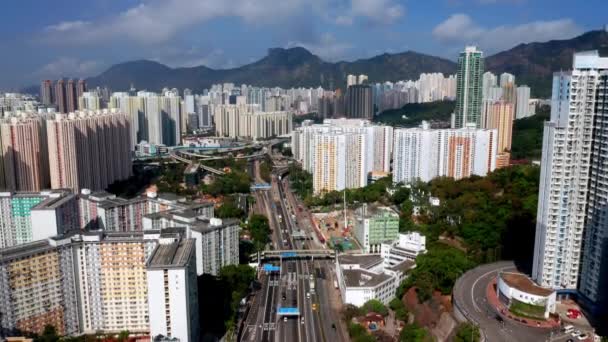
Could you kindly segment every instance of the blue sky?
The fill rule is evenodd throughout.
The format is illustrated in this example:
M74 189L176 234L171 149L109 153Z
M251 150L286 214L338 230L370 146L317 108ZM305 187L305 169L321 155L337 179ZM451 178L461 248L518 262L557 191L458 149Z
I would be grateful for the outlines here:
M295 0L52 0L6 0L0 13L0 47L2 62L0 66L0 88L9 89L38 83L45 78L94 76L115 63L136 59L152 59L174 67L204 65L215 68L228 68L248 63L264 56L269 47L304 46L327 61L348 60L370 57L385 52L399 52L411 50L455 59L459 50L466 44L477 44L489 55L521 43L574 37L586 31L602 28L608 21L608 0Z

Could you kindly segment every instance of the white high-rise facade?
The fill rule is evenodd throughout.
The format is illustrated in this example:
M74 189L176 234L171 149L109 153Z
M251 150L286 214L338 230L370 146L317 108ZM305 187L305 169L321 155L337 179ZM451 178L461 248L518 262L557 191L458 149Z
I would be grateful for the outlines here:
M393 183L410 183L417 180L427 182L436 177L445 176L459 179L475 175L484 176L496 168L496 160L498 141L496 129L476 129L472 128L454 129L430 129L426 122L420 128L396 129L394 133L393 172Z
M485 99L489 93L490 88L499 86L498 85L498 77L494 74L491 72L485 72L483 75L483 81L482 79L483 89L483 98Z
M302 163L303 168L313 174L313 186L315 193L319 193L350 188L357 188L367 185L370 173L389 174L393 139L393 128L388 126L380 126L372 125L369 121L360 119L326 119L323 124L313 125L309 122L304 122L303 126L292 132L292 146L294 158Z
M511 85L515 83L515 76L509 73L502 73L500 76L500 87L504 87L509 85L510 83Z
M608 120L608 58L601 58L597 51L574 54L573 71L569 73L555 73L553 81L553 90L550 121L546 123L544 134L534 259L532 276L540 285L556 289L577 290L582 295L583 303L591 305L591 311L606 310L608 281L608 184L605 176L608 172L608 153L605 148L608 131L606 124Z
M517 87L516 94L516 114L515 118L518 119L524 118L530 116L530 88L526 86Z

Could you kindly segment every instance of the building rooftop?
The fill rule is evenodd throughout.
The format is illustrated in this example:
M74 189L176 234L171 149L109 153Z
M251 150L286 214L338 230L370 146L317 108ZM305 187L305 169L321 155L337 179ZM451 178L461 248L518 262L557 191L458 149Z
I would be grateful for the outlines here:
M32 208L32 210L55 209L72 200L76 197L74 194L68 193L64 193L57 196L50 196L42 201Z
M383 273L376 273L363 269L343 269L342 272L344 279L345 285L348 287L374 287L392 278L391 276Z
M2 262L33 255L51 250L55 247L50 244L47 239L38 241L22 244L15 246L0 249L0 263Z
M148 263L148 268L168 268L185 267L188 263L194 250L194 239L181 239L171 243L163 244L162 243L157 246Z
M511 287L515 288L523 292L535 295L542 296L546 297L552 294L554 291L546 288L540 287L524 274L518 273L503 272L499 275L507 285Z
M198 232L204 233L206 232L224 228L230 226L238 225L240 221L234 218L218 219L211 219L203 218L205 219L198 218L196 222L191 229ZM213 224L215 221L216 225Z
M406 260L393 266L392 266L386 268L393 271L399 271L403 273L407 272L408 271L416 266L415 262L410 260Z
M371 268L378 265L384 261L380 255L372 254L342 254L338 256L339 265L359 265L360 268L367 269Z
M367 218L378 215L382 215L386 214L398 218L398 214L395 210L391 208L386 206L370 205L365 204L357 209L357 215L361 218Z

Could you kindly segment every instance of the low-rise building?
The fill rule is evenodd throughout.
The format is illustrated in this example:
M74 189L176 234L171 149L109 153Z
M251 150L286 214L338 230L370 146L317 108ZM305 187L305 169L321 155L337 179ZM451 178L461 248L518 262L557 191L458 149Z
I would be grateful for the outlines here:
M392 241L398 238L399 234L399 215L392 209L388 207L383 207L369 206L366 204L357 210L355 226L355 236L366 253L381 253L381 244L385 242Z
M381 246L381 257L383 258L385 266L394 266L405 261L414 261L418 255L426 253L426 237L417 232L412 232L408 233L400 233L398 239L389 243L383 243Z
M520 273L503 272L499 274L497 281L497 290L498 298L510 311L516 315L521 315L527 317L531 317L548 319L550 313L554 313L556 309L556 291L551 289L545 288L538 285L525 275Z
M359 306L372 299L378 300L387 305L395 296L396 291L402 281L405 279L407 271L415 266L415 263L411 261L405 261L390 267L385 267L381 256L369 254L351 255L346 254L338 256L336 260L336 275L338 284L344 303Z

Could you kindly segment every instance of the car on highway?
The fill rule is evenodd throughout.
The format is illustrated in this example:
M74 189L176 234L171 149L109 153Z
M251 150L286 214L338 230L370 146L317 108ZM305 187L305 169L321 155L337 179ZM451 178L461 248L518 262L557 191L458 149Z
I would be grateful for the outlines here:
M588 334L584 333L583 333L579 335L578 334L577 339L583 341L581 340L586 340L589 336Z
M304 324L304 317L302 317L301 320L301 324Z
M284 293L282 296L282 300L286 300L286 296Z
M287 320L289 319L285 316L283 320L285 322L289 321Z
M310 292L307 292L306 297L309 298L310 298Z
M583 333L579 330L578 329L574 330L571 334L571 336L576 337L580 335L581 334Z

